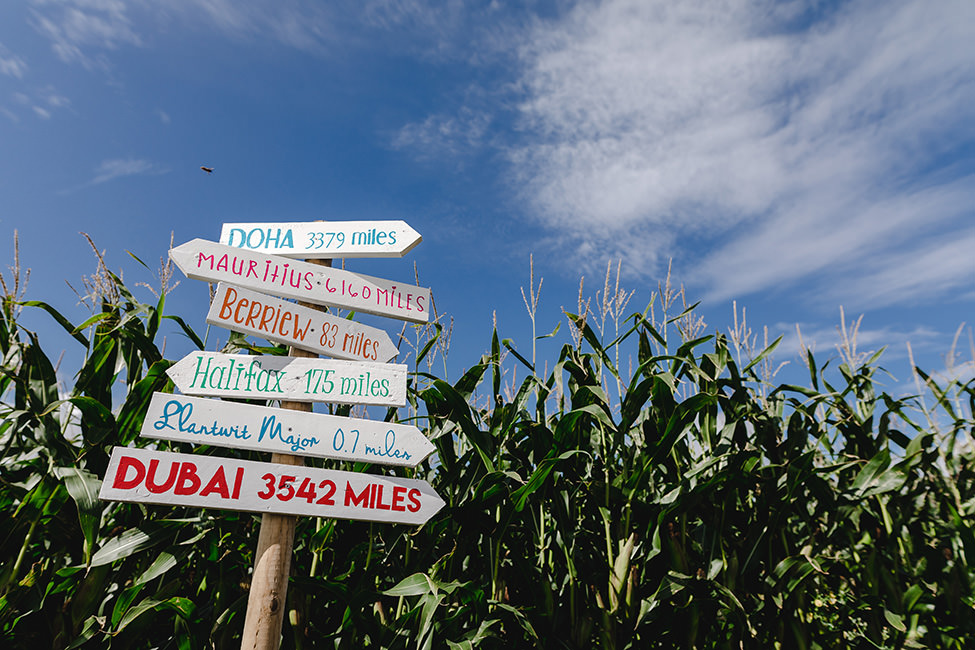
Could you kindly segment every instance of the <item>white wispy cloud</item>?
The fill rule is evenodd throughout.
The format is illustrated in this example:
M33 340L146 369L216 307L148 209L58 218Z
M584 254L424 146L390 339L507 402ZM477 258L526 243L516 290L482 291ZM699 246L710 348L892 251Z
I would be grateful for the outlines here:
M398 149L408 149L420 157L430 157L446 155L456 156L481 147L483 139L492 119L489 113L472 109L468 107L464 107L452 114L444 113L427 116L424 120L403 126L392 138L391 145Z
M769 328L768 342L780 336L781 340L771 356L775 364L785 363L798 376L804 376L807 365L806 351L811 351L818 368L822 369L827 362L834 370L852 354L860 364L876 353L881 353L876 366L882 369L874 378L881 388L892 395L901 396L926 393L921 378L914 376L910 361L917 363L941 386L952 380L965 384L975 376L975 349L972 326L962 323L955 332L937 330L927 326L901 327L886 325L877 328L868 315L853 317L847 312L845 336L841 325L829 326L780 322Z
M145 159L127 158L103 160L93 171L92 178L78 185L61 190L60 194L68 194L94 186L118 179L133 176L156 176L169 173L169 168Z
M305 51L320 52L332 42L341 38L342 31L335 26L336 21L334 8L331 3L310 2L306 0L254 0L247 2L239 2L235 0L180 0L166 6L166 10L178 15L185 21L197 22L203 17L215 28L226 35L237 38L275 41Z
M103 161L96 169L94 177L90 180L89 185L94 185L110 181L121 177L137 175L155 175L167 173L168 169L163 168L145 159L130 159L112 159Z
M652 275L670 255L682 262L683 273L716 300L823 278L867 278L897 276L916 245L926 242L940 263L896 292L877 293L874 304L943 291L942 279L975 263L961 244L936 246L931 240L948 233L967 242L975 196L972 175L939 162L975 140L975 68L971 64L971 44L975 39L975 4L963 0L878 2L866 0L831 9L761 0L698 1L612 0L600 3L580 3L562 19L534 24L520 48L522 98L519 125L531 135L509 153L516 184L544 225L568 234L567 243L625 257L628 267Z
M846 314L847 334L856 345L856 352L861 355L868 355L884 348L883 360L888 361L907 357L905 344L909 343L916 349L929 349L946 341L947 335L926 326L919 326L907 329L900 329L892 326L870 327L870 318L852 318ZM775 358L781 360L797 360L804 365L804 349L810 349L820 364L830 358L840 358L839 348L844 344L839 315L835 326L816 326L806 323L794 324L778 323L770 328L770 340L783 336L774 353ZM858 319L861 326L857 327Z
M462 0L363 0L359 19L366 28L382 32L384 40L392 40L397 50L428 61L486 61L496 54L484 39L488 34L484 29L485 25L497 26L499 20L519 20L523 7L518 3L502 7L499 2L477 3Z
M66 108L70 106L71 100L55 91L52 87L48 87L42 94L43 100L50 106L56 108Z
M58 92L54 87L50 85L39 89L33 89L28 92L16 92L11 95L15 103L31 111L38 117L45 120L50 119L56 110L70 108L71 104L70 100ZM19 118L14 112L8 109L4 109L4 114L14 122L18 122Z
M870 185L858 188L818 186L813 194L781 208L702 260L691 276L710 289L706 297L716 299L765 290L790 290L796 285L811 278L818 281L807 292L819 302L855 304L858 309L887 305L906 299L919 299L927 288L932 294L956 288L961 284L975 285L975 257L959 246L941 247L944 257L937 260L939 268L949 266L958 271L957 280L946 284L923 281L908 294L892 292L876 282L879 276L903 277L906 262L923 254L932 236L938 238L946 231L953 232L952 238L959 241L972 240L971 212L975 202L975 185L969 177L952 182L919 189L907 187L886 191ZM936 273L922 273L917 279L934 280ZM830 190L844 194L832 196Z
M12 53L0 42L0 74L16 78L17 79L22 79L28 68L26 63L23 58Z
M124 0L33 0L32 23L35 29L51 41L53 51L65 62L80 63L86 67L103 64L100 55L107 50L114 50L123 45L140 46L143 40L136 32L128 14L129 6Z
M167 9L183 16L198 18L201 13L220 31L232 37L275 41L300 50L317 53L346 51L350 48L384 46L427 59L476 57L470 46L470 32L487 16L499 12L492 2L482 8L461 0L358 0L354 2L321 3L315 0L250 0L246 2L231 0L179 0L168 5Z
M931 294L962 296L975 286L975 226L968 232L961 232L896 253L884 256L883 261L872 261L854 278L831 293L839 299L856 300L858 304L868 307L920 301L931 298Z

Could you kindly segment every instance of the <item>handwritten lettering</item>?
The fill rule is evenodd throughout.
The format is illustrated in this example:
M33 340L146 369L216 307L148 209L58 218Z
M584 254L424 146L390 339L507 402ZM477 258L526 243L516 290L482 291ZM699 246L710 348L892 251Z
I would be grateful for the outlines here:
M287 371L265 369L259 360L252 360L249 365L240 359L230 358L223 363L210 356L199 356L196 360L196 364L190 383L186 386L187 390L217 389L227 391L268 393L269 399L284 394L281 383Z
M369 455L407 460L411 459L411 454L404 450L396 448L395 443L396 435L394 430L390 429L386 434L384 442L385 446L381 448L369 445L365 445L364 452L367 456Z
M181 432L204 436L232 438L245 440L252 438L247 429L247 425L227 426L222 426L216 421L209 425L205 423L189 421L192 415L193 407L192 403L183 403L178 400L174 399L167 402L160 417L151 425L158 431L169 429Z
M266 439L270 441L276 439L289 446L292 451L299 451L306 450L319 444L320 440L314 437L303 437L299 435L290 433L284 433L282 424L278 423L275 416L271 415L264 418L261 425L258 442L262 442Z
M302 319L300 312L287 310L288 303L266 304L257 300L242 297L234 287L227 287L217 316L220 320L235 323L254 330L292 339L303 343L313 323L310 318ZM258 315L261 319L258 324Z

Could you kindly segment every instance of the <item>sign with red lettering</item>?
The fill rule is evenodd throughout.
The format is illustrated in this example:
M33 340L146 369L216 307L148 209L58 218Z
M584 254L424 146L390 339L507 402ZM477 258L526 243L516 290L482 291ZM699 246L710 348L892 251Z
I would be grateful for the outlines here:
M402 406L406 405L406 365L344 361L326 359L285 357L266 355L260 356L194 351L169 368L166 372L183 394L216 397L272 399L309 402L315 401L352 404Z
M279 255L307 259L381 257L401 257L423 240L420 234L402 220L389 221L326 221L299 223L223 223L220 240L221 244Z
M143 437L243 449L411 467L415 466L435 450L434 446L416 427L397 423L344 417L289 409L267 407L156 392L152 397L141 431Z
M415 322L428 322L430 310L430 289L419 287L282 257L233 247L200 239L195 239L169 251L170 258L188 277L213 282L224 282L272 295Z
M114 447L99 496L103 500L160 504L266 513L273 513L420 525L425 523L445 504L428 483L419 480L342 471L132 448Z
M383 362L393 359L399 352L387 333L383 330L242 288L219 283L206 319L209 323L247 334L256 335L273 342L286 344L312 352L341 359Z

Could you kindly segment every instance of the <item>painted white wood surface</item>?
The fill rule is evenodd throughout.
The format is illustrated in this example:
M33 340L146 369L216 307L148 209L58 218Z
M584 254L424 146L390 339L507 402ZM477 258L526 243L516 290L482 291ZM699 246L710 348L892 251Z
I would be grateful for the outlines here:
M195 239L169 250L170 259L190 278L213 282L223 282L276 296L415 322L428 322L431 309L429 289L255 251L246 250L200 239Z
M148 503L266 513L274 513L421 525L443 507L444 502L426 482L420 480L270 463L133 448L114 447L99 495L102 500Z
M184 395L219 397L268 399L369 405L402 406L406 404L407 367L403 365L326 359L300 358L265 355L261 356L198 351L194 351L169 368L166 372Z
M386 362L396 357L398 350L384 330L243 288L219 283L206 318L208 323L247 334L255 335L276 343L281 343L339 359L378 362Z
M143 437L258 451L412 467L434 452L434 446L417 428L410 425L308 412L157 392L153 395L140 432Z
M385 257L401 257L422 241L421 235L402 220L378 221L261 222L257 223L223 223L219 242L230 246L290 257L307 259Z

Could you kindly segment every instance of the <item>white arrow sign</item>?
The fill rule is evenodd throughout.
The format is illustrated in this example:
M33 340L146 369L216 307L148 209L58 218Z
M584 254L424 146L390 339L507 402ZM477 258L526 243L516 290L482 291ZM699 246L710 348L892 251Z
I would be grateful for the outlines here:
M247 334L252 334L277 343L283 343L305 350L341 359L383 362L393 359L399 352L387 333L383 330L249 290L219 283L206 319L209 323Z
M167 370L167 374L183 394L218 397L272 399L309 402L314 401L354 404L401 406L406 405L406 366L401 364L388 364L274 356L232 355L214 352L194 351Z
M168 251L171 259L188 277L213 282L224 282L277 296L417 322L428 322L430 309L430 289L423 288L268 254L236 248L200 239L195 239Z
M337 221L266 223L223 223L220 243L235 247L261 251L289 257L312 258L401 257L423 240L421 235L402 220L389 221Z
M241 449L413 467L435 450L434 446L416 427L395 423L353 418L156 392L152 397L141 431L143 437Z
M444 502L425 481L298 466L157 451L146 449L115 447L99 495L104 500L149 503L279 514L300 515L421 525L443 507Z

